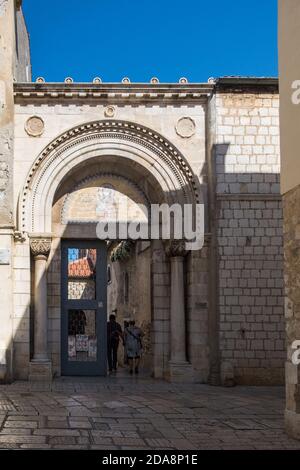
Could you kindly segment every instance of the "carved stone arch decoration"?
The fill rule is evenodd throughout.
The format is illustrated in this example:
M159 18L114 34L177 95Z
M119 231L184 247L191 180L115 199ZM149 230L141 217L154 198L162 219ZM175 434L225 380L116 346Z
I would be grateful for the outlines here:
M95 158L101 159L102 156L112 156L133 161L143 167L146 173L151 175L160 186L165 197L167 203L193 204L203 202L198 181L195 177L191 168L184 156L171 142L155 131L137 123L118 120L100 120L79 125L65 132L51 142L39 155L32 166L19 199L18 228L21 232L35 233L33 232L46 233L51 232L51 209L55 193L60 183L70 170L85 161Z

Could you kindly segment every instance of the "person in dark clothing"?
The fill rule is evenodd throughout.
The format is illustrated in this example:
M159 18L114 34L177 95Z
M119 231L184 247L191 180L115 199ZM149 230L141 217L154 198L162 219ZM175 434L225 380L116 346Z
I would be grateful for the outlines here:
M112 313L109 318L109 322L107 322L107 354L109 371L112 372L112 370L117 371L117 355L120 337L123 341L123 336L122 329L119 323L116 322L116 316Z

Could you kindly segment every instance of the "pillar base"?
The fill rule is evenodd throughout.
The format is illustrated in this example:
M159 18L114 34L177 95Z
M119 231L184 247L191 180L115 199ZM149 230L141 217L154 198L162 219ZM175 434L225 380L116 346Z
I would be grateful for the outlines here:
M43 361L31 361L29 364L29 381L33 381L46 382L52 381L52 363L49 361L41 362Z
M285 426L287 434L291 437L295 439L299 439L300 441L300 414L290 410L285 410Z
M170 360L169 365L169 375L168 380L173 383L194 383L194 379L193 368L191 364L187 362L171 362Z

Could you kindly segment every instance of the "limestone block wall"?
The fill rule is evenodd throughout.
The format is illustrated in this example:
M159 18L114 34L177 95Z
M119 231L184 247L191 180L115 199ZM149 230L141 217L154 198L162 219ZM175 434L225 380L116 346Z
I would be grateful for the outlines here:
M196 382L207 383L209 368L209 352L208 329L208 310L209 306L208 291L208 252L209 248L206 244L201 251L192 251L188 256L186 262L186 303L187 309L186 313L187 317L187 340L188 348L187 352L188 358L194 369L194 379Z
M281 383L283 379L283 369L285 353L284 334L282 224L282 206L279 189L280 158L279 151L279 100L278 93L264 91L260 92L219 92L216 96L216 136L214 152L215 158L218 240L219 286L220 353L222 367L228 367L229 362L233 368L236 381L240 383Z
M0 248L7 260L1 263L0 270L1 283L0 288L0 304L1 318L0 341L0 381L5 380L11 380L13 373L12 368L13 358L12 337L14 325L12 325L13 309L12 299L13 295L13 271L12 267L13 263L13 240L12 236L13 220L13 203L12 199L13 177L13 156L14 122L13 79L13 74L15 43L14 28L15 30L15 5L13 0L9 0L0 2L0 29L1 33L0 50L0 166Z
M285 194L283 197L284 219L284 230L285 278L285 293L286 297L285 306L287 345L288 356L286 366L286 404L285 419L288 432L294 437L299 438L299 410L300 405L299 384L300 380L299 373L299 365L292 364L292 355L295 351L292 347L294 341L300 340L300 283L299 264L300 260L299 241L300 200L300 187L298 186Z
M31 292L31 278L30 265L31 267L29 240L22 242L16 242L14 248L13 275L14 282L13 295L13 303L14 305L12 322L13 326L12 338L13 342L13 375L15 379L27 379L28 375L28 369L30 357L30 344Z
M153 348L154 377L159 378L167 377L169 369L170 351L170 263L166 256L164 248L161 241L156 240L152 242L152 256L151 263L152 267L151 274L151 287L153 299L151 316L152 318L152 330L151 332Z
M152 370L153 366L153 354L150 335L151 331L151 248L150 243L137 242L135 246L132 250L132 254L127 260L110 262L110 253L108 253L108 263L111 268L111 281L108 285L107 292L108 307L107 311L108 315L117 309L117 320L123 328L124 324L124 320L134 319L137 326L141 327L144 333L143 342L143 356L141 366L148 370ZM123 364L123 347L119 347L119 363ZM128 290L126 295L125 291L125 275L127 275L128 283ZM147 245L143 250L143 245Z

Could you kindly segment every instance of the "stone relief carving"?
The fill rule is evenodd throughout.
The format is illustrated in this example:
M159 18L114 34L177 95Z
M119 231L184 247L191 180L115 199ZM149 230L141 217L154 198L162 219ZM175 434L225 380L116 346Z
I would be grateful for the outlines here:
M104 115L107 117L114 117L116 111L114 106L112 106L110 105L106 107L104 111Z
M38 116L32 116L27 120L25 125L25 129L28 135L35 137L41 136L43 134L44 130L44 123L43 119Z
M188 252L187 251L185 247L185 240L170 240L165 243L165 251L167 256L170 257L181 257L186 256Z
M189 117L183 117L178 120L176 126L175 125L176 132L180 137L187 138L192 137L195 133L196 127L195 123L193 119Z
M0 16L3 16L5 14L8 1L9 0L0 0Z
M8 163L4 162L5 161L0 161L0 191L4 191L6 188L8 184L9 176L9 167Z
M21 232L17 230L16 229L13 233L14 240L17 242L22 243L26 240L26 237L23 232Z
M51 247L51 238L32 238L30 241L30 245L31 251L34 256L42 255L47 257L49 254Z

